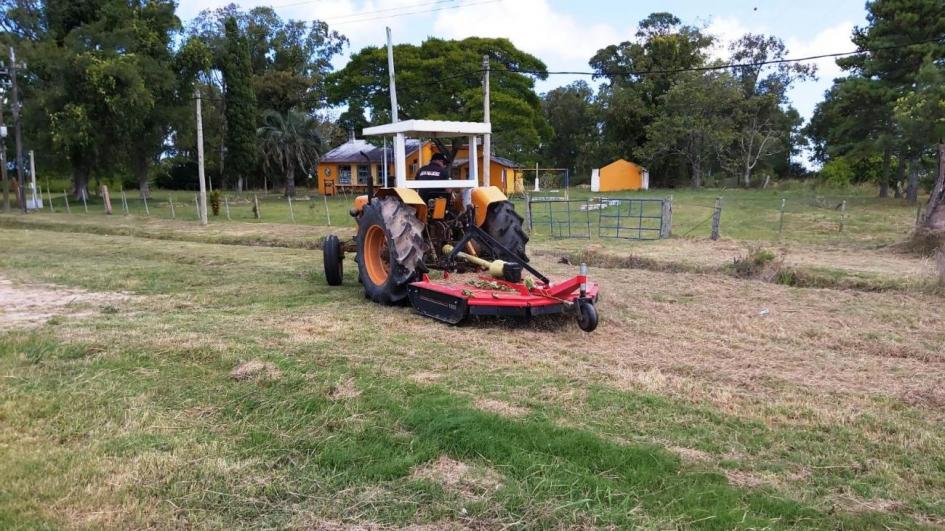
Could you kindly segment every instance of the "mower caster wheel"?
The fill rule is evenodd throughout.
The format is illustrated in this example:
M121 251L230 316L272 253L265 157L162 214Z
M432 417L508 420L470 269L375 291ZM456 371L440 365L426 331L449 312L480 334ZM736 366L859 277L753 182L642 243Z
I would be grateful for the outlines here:
M328 235L323 244L323 253L325 276L328 284L332 286L338 286L342 284L343 276L343 258L344 256L341 244L337 236L333 235Z
M586 332L592 332L597 328L598 322L598 316L595 305L588 300L581 300L577 301L578 325L580 329Z

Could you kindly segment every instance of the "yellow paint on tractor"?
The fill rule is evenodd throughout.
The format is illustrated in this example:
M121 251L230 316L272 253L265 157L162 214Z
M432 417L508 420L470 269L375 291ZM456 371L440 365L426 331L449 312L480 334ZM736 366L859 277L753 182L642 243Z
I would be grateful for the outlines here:
M507 200L506 195L496 186L474 188L472 191L472 202L475 209L476 218L475 222L477 226L482 226L486 219L489 205L493 203Z

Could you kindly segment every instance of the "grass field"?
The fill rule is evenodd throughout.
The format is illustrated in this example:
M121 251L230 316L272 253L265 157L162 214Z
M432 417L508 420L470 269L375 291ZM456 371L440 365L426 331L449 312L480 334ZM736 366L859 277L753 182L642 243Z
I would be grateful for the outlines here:
M559 257L593 257L591 275L602 284L601 327L588 336L565 318L522 323L486 320L450 327L414 315L409 309L374 306L361 296L352 259L346 262L345 286L326 287L317 243L328 231L350 234L350 221L337 201L342 228L303 223L214 222L207 230L185 220L57 213L0 216L0 501L0 528L415 528L782 528L907 529L945 526L945 317L934 311L945 299L934 289L935 264L894 251L915 210L862 198L865 219L844 240L796 236L770 246L797 272L819 272L847 289L813 289L735 277L727 266L763 238L679 239L650 243L535 239L530 247L535 265L557 276L574 273ZM892 226L873 233L885 215ZM712 193L688 199L712 202Z

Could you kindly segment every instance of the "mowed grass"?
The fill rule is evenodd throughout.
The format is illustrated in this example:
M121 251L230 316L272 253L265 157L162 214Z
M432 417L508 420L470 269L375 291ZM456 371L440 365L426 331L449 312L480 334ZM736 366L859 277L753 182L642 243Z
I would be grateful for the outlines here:
M733 528L911 528L941 524L945 518L945 436L941 414L943 318L914 312L942 301L923 294L881 294L799 289L709 275L592 269L604 291L599 332L586 336L568 319L529 323L482 321L451 327L420 318L406 308L385 308L364 301L349 260L343 287L329 289L322 278L320 253L305 250L170 240L180 228L166 225L163 239L0 228L0 276L16 281L131 293L127 300L96 308L95 316L55 316L38 328L6 331L0 338L0 528L201 527L216 528L386 526L560 528L564 527ZM250 359L273 365L272 375L236 381L232 370ZM470 469L465 475L435 468L444 456ZM538 257L535 264L560 276L571 269ZM770 306L773 321L756 317L760 306Z

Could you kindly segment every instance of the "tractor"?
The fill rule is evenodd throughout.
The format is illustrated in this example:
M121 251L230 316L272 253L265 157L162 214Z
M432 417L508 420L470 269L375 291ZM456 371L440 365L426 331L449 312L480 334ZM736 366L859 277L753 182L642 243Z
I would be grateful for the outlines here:
M503 192L496 186L480 186L478 176L477 135L492 133L489 123L422 120L407 120L363 129L364 136L393 136L396 186L374 188L372 178L368 179L367 194L356 197L350 213L357 222L357 233L353 240L343 242L335 235L328 236L323 245L325 276L329 285L341 285L343 276L343 260L346 252L354 252L365 297L381 304L394 305L408 301L422 314L455 325L470 315L489 315L530 317L544 314L570 312L576 315L580 328L589 332L597 327L597 285L588 281L583 264L580 274L566 281L554 283L531 265L526 254L527 235L523 227L523 219ZM405 141L408 136L415 138L469 137L469 178L464 180L410 180L406 178ZM473 272L486 274L462 283L456 283L456 277ZM436 190L424 200L418 190ZM432 271L440 271L440 278L430 279Z

